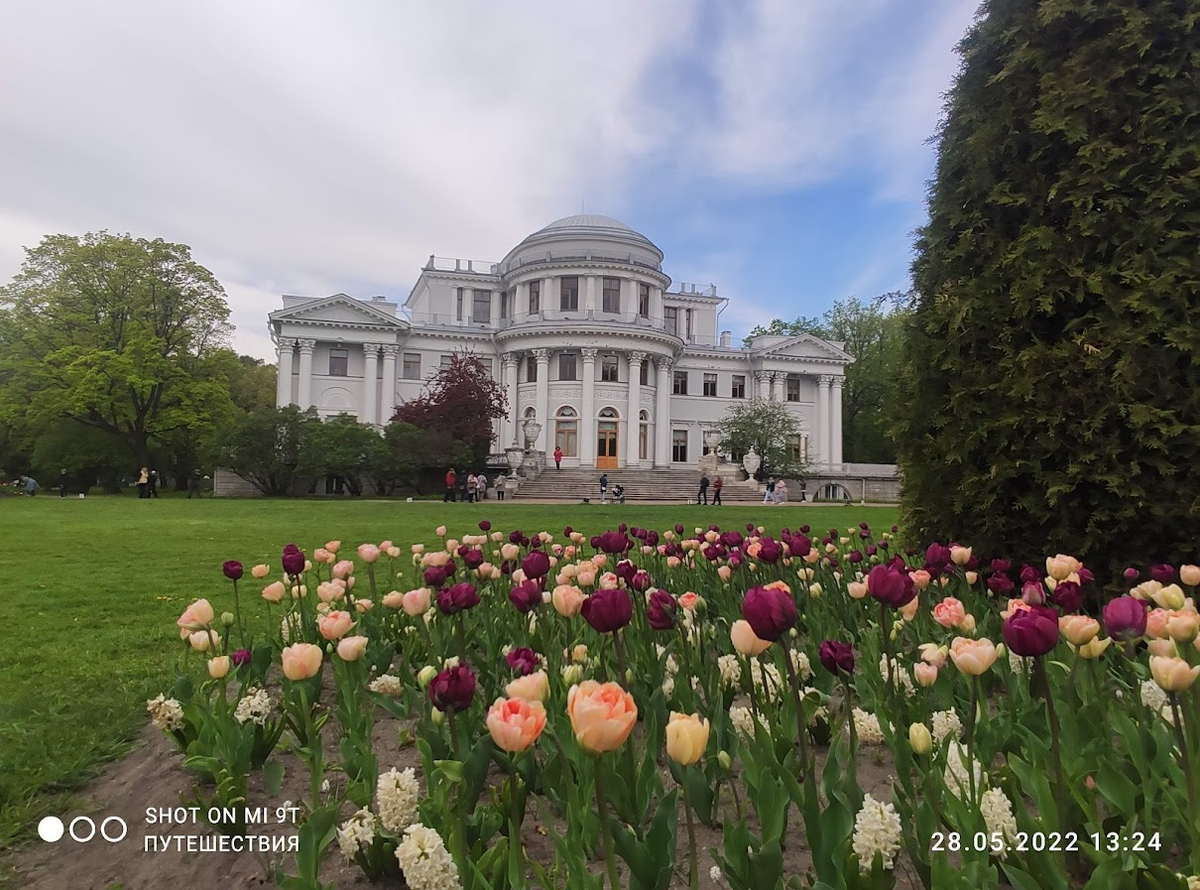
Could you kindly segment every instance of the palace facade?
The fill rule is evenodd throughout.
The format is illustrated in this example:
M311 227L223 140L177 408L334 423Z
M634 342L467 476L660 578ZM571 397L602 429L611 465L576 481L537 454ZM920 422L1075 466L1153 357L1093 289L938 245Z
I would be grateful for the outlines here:
M704 437L731 404L754 396L779 400L797 415L803 434L793 447L819 467L834 468L842 463L842 388L845 366L854 360L840 344L809 336L760 336L744 348L720 327L723 313L738 311L711 286L677 285L663 272L663 253L648 238L613 218L588 214L559 219L524 239L499 263L430 257L402 308L382 297L362 301L344 294L315 298L284 295L283 308L269 315L272 337L278 348L278 405L314 406L323 418L347 412L382 428L396 405L415 397L455 352L474 352L506 388L509 414L496 425L495 453L524 442L525 420L541 426L534 447L549 463L555 444L564 450L564 465L602 468L695 466L705 450Z

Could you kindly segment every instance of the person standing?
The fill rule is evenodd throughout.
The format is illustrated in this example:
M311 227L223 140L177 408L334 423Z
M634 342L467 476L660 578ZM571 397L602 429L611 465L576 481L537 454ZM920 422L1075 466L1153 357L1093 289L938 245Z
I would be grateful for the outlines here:
M766 490L764 495L763 502L765 504L774 502L775 481L773 477L768 477L767 481Z
M485 473L480 473L477 477L477 491L478 499L481 501L486 499L488 487L488 481Z
M503 474L499 474L494 485L498 501L503 501L505 497L506 480Z
M158 494L159 476L156 469L151 469L148 482L149 488L149 496L156 499L160 496Z
M150 477L148 468L144 466L140 468L137 482L137 486L139 494L139 499L145 499L149 497L148 490Z
M553 457L557 470L561 470L561 464L563 453L560 446L556 445L553 453Z
M64 468L60 470L60 475L59 490L60 498L65 498L67 487L67 470Z
M787 498L787 485L785 480L781 478L781 479L777 481L775 489L775 501L776 505L781 505L786 504Z
M697 504L708 505L708 498L707 494L710 482L709 477L705 474L700 478L699 491L697 497Z
M800 482L800 501L804 503L807 499L806 494L806 480L802 479Z
M468 475L466 484L467 488L467 495L466 500L470 503L474 503L476 497L477 483L477 479L476 474L472 473Z
M445 479L445 483L446 489L444 497L444 502L455 502L456 475L455 471L452 467L446 474Z
M599 501L603 504L606 503L608 484L608 480L607 473L605 473L600 477L599 484L601 497Z
M722 505L721 495L723 484L723 479L719 475L713 482L713 505Z

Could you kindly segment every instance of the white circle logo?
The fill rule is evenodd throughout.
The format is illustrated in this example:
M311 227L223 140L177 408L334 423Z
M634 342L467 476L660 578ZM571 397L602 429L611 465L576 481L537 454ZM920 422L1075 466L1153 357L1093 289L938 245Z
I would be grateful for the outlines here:
M96 826L93 820L84 816L73 818L69 825L69 833L72 839L79 843L85 843L90 841L94 838L96 831ZM86 836L81 836L76 833L76 826L84 822L90 830Z
M40 838L44 841L50 843L54 843L58 841L63 837L65 830L64 823L59 817L53 816L47 816L38 823L37 831Z
M107 841L111 843L116 843L122 840L126 837L128 830L127 823L121 817L115 816L111 816L104 819L101 824L100 829L101 836ZM120 834L115 836L110 836L109 829L110 823L115 823L120 826Z

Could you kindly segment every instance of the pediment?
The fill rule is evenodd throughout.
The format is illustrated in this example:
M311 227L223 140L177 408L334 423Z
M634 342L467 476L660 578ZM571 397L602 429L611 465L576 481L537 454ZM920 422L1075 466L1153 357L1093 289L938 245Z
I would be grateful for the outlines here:
M852 363L854 358L842 349L827 341L810 334L802 334L756 349L751 347L755 356L764 357L809 358L847 363Z
M389 314L364 301L357 300L345 294L337 294L332 296L314 299L271 313L270 317L273 322L297 322L314 324L383 326L397 328L408 328L407 321Z

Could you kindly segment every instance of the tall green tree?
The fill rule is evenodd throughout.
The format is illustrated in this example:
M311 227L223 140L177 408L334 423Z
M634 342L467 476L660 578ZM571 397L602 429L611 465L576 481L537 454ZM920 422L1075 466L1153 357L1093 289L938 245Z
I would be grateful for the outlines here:
M194 261L185 245L100 232L83 236L53 235L28 250L19 274L0 291L4 325L8 327L0 360L0 410L8 422L36 429L66 418L117 437L127 445L134 466L149 464L152 444L163 444L179 433L195 434L220 423L232 413L229 386L213 356L229 336L229 311L223 288L210 271Z
M929 222L920 230L913 271L917 297L901 375L906 388L898 423L906 531L919 538L956 539L976 545L981 555L1035 560L1047 553L1072 552L1111 578L1127 563L1194 558L1200 522L1200 489L1194 483L1200 460L1200 276L1195 233L1200 230L1200 11L1192 0L1040 0L990 0L958 49L963 66L949 95L938 140L938 169L929 193Z
M753 449L762 459L761 474L801 478L809 467L797 445L802 434L799 418L781 402L767 399L754 398L730 406L716 425L722 436L720 450L732 454L736 460L740 460Z
M259 409L239 416L228 426L214 449L215 462L241 476L265 495L289 495L299 479L304 447L311 439L311 429L320 423L314 407L303 411L293 404L282 408Z
M372 424L360 423L354 415L342 414L317 423L307 425L301 440L301 457L297 472L303 475L316 477L339 476L343 478L351 496L360 496L363 492L365 483L383 460L385 453L383 440Z

